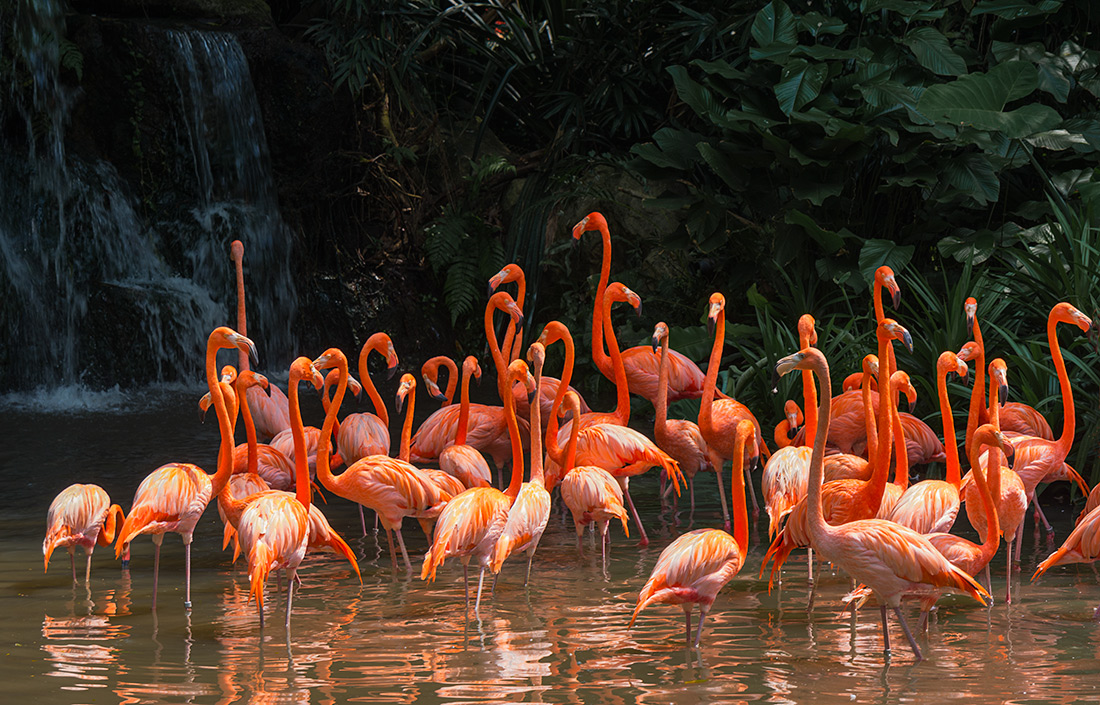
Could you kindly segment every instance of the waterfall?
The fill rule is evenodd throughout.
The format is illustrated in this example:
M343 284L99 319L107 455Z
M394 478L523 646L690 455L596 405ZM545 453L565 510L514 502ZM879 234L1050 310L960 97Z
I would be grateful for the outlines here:
M263 369L280 370L293 352L290 331L297 301L290 269L291 233L280 217L260 112L245 56L235 36L227 33L143 27L166 52L153 63L164 72L155 78L169 117L164 125L135 124L135 128L161 130L171 183L151 193L149 184L128 183L109 160L80 156L66 144L66 132L81 93L61 79L63 61L77 49L65 41L63 6L58 0L17 0L14 11L0 11L0 66L11 67L1 79L6 85L0 99L0 223L0 365L0 391L79 386L93 388L125 387L153 382L200 382L206 336L216 325L235 325L236 297L228 244L235 239L244 241L250 335L258 344Z

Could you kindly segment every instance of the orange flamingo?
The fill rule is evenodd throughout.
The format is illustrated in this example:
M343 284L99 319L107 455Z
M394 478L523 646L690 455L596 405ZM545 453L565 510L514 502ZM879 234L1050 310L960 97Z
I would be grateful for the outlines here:
M225 550L232 541L234 545L234 552L231 562L235 563L240 553L240 545L238 540L235 523L240 516L233 516L236 506L234 502L242 500L257 494L271 489L270 485L258 474L247 472L233 474L222 493L217 496L217 503L219 516L223 523L223 539L222 550ZM230 419L234 416L230 410ZM244 503L239 507L243 511Z
M603 375L617 384L612 356L604 352L604 291L610 279L611 247L610 235L604 215L592 211L573 227L572 235L577 242L585 231L598 230L602 238L602 256L600 278L596 287L592 329L592 355L594 363ZM629 392L636 394L654 403L658 393L658 356L647 346L636 346L623 351L622 355ZM706 377L698 366L684 355L672 350L670 360L669 401L688 398L698 398L702 396Z
M943 424L947 459L945 481L927 479L911 486L903 493L887 518L923 534L948 533L958 514L961 502L959 488L961 484L961 475L951 407L948 399L946 382L948 373L953 372L966 379L968 371L966 364L950 351L942 352L937 362L937 387Z
M85 583L89 584L92 554L96 545L110 545L115 537L117 521L120 526L125 519L122 509L118 504L111 504L109 496L103 488L94 484L73 484L66 488L51 502L47 516L47 533L43 543L44 571L48 570L50 557L56 548L66 548L69 554L74 585L77 581L74 552L77 546L83 547L87 557Z
M1074 529L1059 548L1039 564L1031 579L1033 581L1055 566L1076 563L1094 563L1100 556L1100 509L1094 508L1082 518ZM1094 611L1094 620L1100 621L1100 605Z
M530 481L522 484L516 498L508 509L506 522L490 558L489 569L495 575L499 574L503 563L511 554L522 551L527 553L527 569L524 584L529 584L532 561L549 519L551 498L543 482L542 434L538 429L542 428L540 416L540 403L530 403L530 428L536 431L532 433L530 446L531 462ZM536 342L530 347L528 355L536 387L536 400L540 393L541 375L545 359L545 351L543 345Z
M518 307L522 310L525 302L526 285L524 272L518 264L510 263L488 280L488 296L492 295L501 284L515 282L518 286L514 299ZM519 358L522 346L522 330L517 327L517 320L509 320L502 345L502 350L507 362L509 363ZM524 404L526 404L526 394L521 394ZM521 409L517 404L517 415Z
M650 604L667 604L680 605L685 613L687 643L691 643L691 613L694 606L698 605L700 613L694 646L699 648L703 623L718 593L740 570L746 558L748 543L748 523L742 465L746 448L752 448L756 429L751 420L741 419L735 432L731 479L734 520L734 535L715 529L700 529L689 532L679 537L663 550L651 575L640 594L630 622L631 627L639 613Z
M886 488L891 454L891 428L888 404L880 404L877 445L878 454L874 461L871 478L867 481L847 479L828 482L820 491L820 503L825 520L835 526L857 520L874 518L881 506ZM793 548L812 545L809 525L811 508L807 498L800 501L791 509L783 529L777 533L766 554L761 569L761 575L770 558L774 559L769 587ZM907 330L892 319L886 319L877 328L880 365L883 360L888 364L891 340L902 340L910 350L913 341ZM885 381L881 388L886 400L892 398L892 372L887 368L880 368L880 378ZM822 459L822 473L824 473L824 459ZM818 374L819 384L824 379ZM813 485L807 484L807 493ZM817 423L821 423L820 411Z
M885 485L879 507L874 517L881 519L888 519L903 494L909 488L909 468L905 437L898 408L902 391L906 394L911 405L915 402L916 392L907 373L898 369L891 374L892 403L888 405L888 410L895 457L894 480Z
M560 383L556 390L550 410L546 415L551 420L548 424L546 437L549 447L560 447L562 434L559 424L553 421L556 410L560 408L568 392L573 391L577 397L580 405L580 413L569 418L576 419L592 412L569 384L571 379L575 360L575 350L573 338L569 330L562 322L554 320L546 324L537 341L545 347L562 340L565 348L565 358ZM558 461L559 457L553 453L549 453L544 473L547 489L553 489L564 475L564 470ZM551 427L556 430L552 435L550 431Z
M654 438L658 446L678 462L681 471L688 480L692 514L695 508L694 477L700 471L715 472L723 511L723 528L729 530L730 520L720 471L722 463L720 458L713 457L704 440L697 424L689 420L667 419L669 329L664 322L659 322L655 327L652 339L653 349L660 349L659 383L654 426Z
M289 428L288 398L276 385L271 385L265 390L255 388L250 391L248 402L253 410L258 433L265 438L273 438L280 432ZM231 257L235 266L237 293L237 330L242 336L247 336L247 323L243 271L244 248L240 240L236 240L231 243ZM248 356L242 352L239 357L239 370L249 370Z
M449 356L442 355L431 358L424 362L421 368L421 374L429 395L441 402L441 407L446 407L452 403L454 394L458 387L459 373L456 363ZM441 367L447 368L448 373L446 390L441 392L438 385L438 374Z
M580 431L579 425L573 425L570 431L570 437L560 464L565 474L561 482L561 496L572 515L577 536L578 550L581 550L581 539L585 526L594 522L598 525L601 545L602 566L606 569L607 547L609 543L608 524L611 519L617 518L621 521L625 534L629 537L627 510L624 506L622 489L613 476L602 468L595 466L577 466L575 462L577 443ZM580 412L579 398L571 392L567 392L564 402L566 409L576 417ZM553 436L547 436L548 452L552 458L563 453Z
M826 482L841 479L868 480L874 465L868 460L877 457L877 428L872 390L873 375L878 375L878 355L868 354L863 358L861 390L859 390L862 406L858 414L853 412L837 414L838 406L835 399L831 407L832 417L830 437L839 442L841 446L852 446L844 440L859 437L866 438L866 457L845 451L827 455L824 462Z
M236 380L236 399L246 402L240 407L246 430L246 443L238 445L233 451L233 473L252 473L261 476L270 488L281 490L291 489L294 485L294 462L270 444L257 444L257 434L250 408L250 401L246 391L255 385L265 389L269 386L267 378L248 369L240 373ZM232 413L230 418L235 418L236 414Z
M1075 437L1075 413L1072 390L1062 353L1057 339L1056 328L1059 323L1073 324L1086 333L1092 325L1090 319L1069 303L1061 302L1052 308L1048 317L1047 336L1063 399L1063 430L1057 441L1031 436L1023 436L1013 439L1017 459L1015 464L1016 472L1024 484L1029 502L1034 502L1036 514L1040 517L1049 535L1053 536L1053 529L1043 514L1035 493L1036 487L1050 475L1065 472L1065 462ZM1077 475L1076 479L1086 497L1089 492L1088 486ZM1016 545L1016 561L1020 559L1021 545Z
M181 534L185 549L185 609L191 609L190 588L190 546L195 527L210 500L222 491L232 471L231 463L227 462L212 477L193 464L183 463L169 463L155 470L142 481L137 490L130 512L120 530L116 550L116 558L120 557L133 539L142 534L150 534L154 544L154 566L153 609L155 609L159 570L160 549L165 533L173 532ZM216 351L223 348L238 348L255 357L255 347L251 340L226 327L218 327L208 337L206 357L206 369L208 386L215 401L222 398L215 370Z
M478 450L466 443L466 439L470 413L469 386L471 376L480 379L482 371L475 357L469 355L463 364L459 420L455 426L456 432L453 444L443 449L439 455L440 470L456 479L466 488L491 485L491 472L485 459Z
M776 425L773 436L777 449L791 446L794 439L804 422L803 412L796 401L789 399L784 403L784 419Z
M1026 489L1019 475L1011 469L1002 467L999 453L994 449L986 454L986 473L992 497L996 507L1000 530L1007 543L1006 604L1011 603L1011 585L1013 569L1013 542L1024 519L1027 505ZM1000 396L1008 392L1007 377L1007 365L999 358L990 363L989 413L990 423L996 429L999 425ZM981 499L979 487L969 481L972 471L963 480L962 490L968 518L979 534L984 534L987 530L985 513L981 508ZM974 444L970 443L968 455L974 456Z
M426 535L431 536L431 520L438 516L449 496L425 473L408 462L379 454L362 458L349 466L338 476L332 473L329 461L331 439L322 433L317 453L318 478L323 486L338 495L375 510L386 532L393 564L396 570L396 557L391 532L395 532L407 570L411 568L401 532L401 525L405 516L417 517ZM333 404L337 409L346 389L348 372L346 356L338 349L330 348L317 361L317 369L338 369L340 376ZM403 436L410 432L413 405L410 401L403 430ZM416 385L412 375L404 375L400 385Z
M779 361L776 373L781 376L797 369L811 369L819 378L821 390L818 428L815 437L808 490L810 540L813 547L822 557L834 563L856 580L868 586L881 604L884 646L889 652L889 638L885 608L891 607L901 624L916 658L920 660L922 655L900 610L901 596L924 585L965 592L984 604L988 593L972 578L948 562L925 537L912 530L888 521L868 518L833 527L827 523L822 511L822 489L824 448L828 432L831 389L827 362L822 354L814 348L806 348ZM889 365L889 358L879 355Z
M766 452L761 435L759 423L749 409L739 402L728 398L715 400L714 396L725 333L725 300L722 294L716 292L711 295L708 307L708 325L712 326L715 336L708 365L698 418L698 426L708 447L723 459L732 460L734 433L737 423L742 419L751 420L756 430L754 446L744 451L754 456ZM754 520L759 514L759 508L752 486L751 475L746 475L747 490L752 499ZM750 467L746 463L746 473Z
M475 560L479 568L479 576L475 615L479 615L479 609L484 575L507 520L508 509L518 496L523 477L523 453L519 427L514 411L513 396L509 394L504 397L505 416L512 447L511 483L504 492L492 487L474 487L452 498L444 508L438 519L434 540L424 560L421 576L423 580L434 581L438 569L448 557L459 556L463 564L466 610L469 606L469 584L468 567L471 559ZM534 381L524 360L516 360L507 367L503 382L509 390L517 382L523 382L530 393L535 389Z

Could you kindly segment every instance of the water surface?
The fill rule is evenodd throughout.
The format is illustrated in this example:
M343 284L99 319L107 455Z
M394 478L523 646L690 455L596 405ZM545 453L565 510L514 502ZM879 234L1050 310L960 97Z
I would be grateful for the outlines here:
M877 610L868 607L853 618L839 609L848 579L825 573L812 616L806 613L805 554L794 554L781 587L770 594L757 574L766 545L767 519L756 521L746 568L722 591L707 622L700 651L685 649L682 611L654 606L627 630L630 611L662 548L685 530L722 524L713 477L699 477L695 517L680 513L678 524L658 507L655 476L638 478L631 485L654 543L643 549L614 526L612 555L605 575L590 536L579 555L571 523L555 508L534 564L530 587L523 587L523 560L508 561L493 596L486 596L479 619L464 613L461 563L451 559L431 585L391 568L384 535L361 536L355 507L331 495L323 510L361 558L362 586L345 564L327 555L309 556L303 566L289 637L281 624L285 597L269 584L266 628L259 628L255 603L249 603L245 562L220 551L221 525L210 507L195 533L191 614L183 610L183 550L176 534L164 541L158 611L151 613L152 543L144 536L135 543L130 571L121 571L111 549L97 549L90 586L72 586L66 553L56 552L48 573L43 574L41 548L46 510L54 494L73 481L96 481L127 509L140 478L165 461L189 461L215 469L216 424L198 425L192 393L161 392L90 399L66 411L47 414L6 401L7 443L0 447L0 465L6 484L0 544L3 658L0 670L10 702L107 703L395 702L450 703L559 702L567 703L828 702L1094 702L1100 698L1100 633L1091 612L1100 600L1100 585L1089 566L1056 568L1035 585L1017 579L1012 606L1004 606L1004 547L993 565L995 605L987 610L963 595L944 598L927 635L918 637L927 659L915 665L900 629L892 625L893 655L885 659ZM1049 552L1044 538L1036 542L1029 517L1024 534L1024 576ZM407 521L404 534L417 568L428 543L415 522ZM1072 518L1054 508L1059 541L1067 534ZM963 517L956 530L970 531ZM905 612L916 623L915 607Z

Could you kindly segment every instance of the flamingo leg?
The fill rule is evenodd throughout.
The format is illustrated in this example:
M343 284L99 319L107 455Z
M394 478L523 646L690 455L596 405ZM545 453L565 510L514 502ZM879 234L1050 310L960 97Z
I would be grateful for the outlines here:
M694 645L697 650L700 646L701 640L701 635L705 618L707 613L704 609L700 608L700 614L696 636Z
M608 523L609 522L603 520L600 524L599 529L601 548L601 560L602 568L606 573L607 555Z
M192 607L190 592L190 587L191 547L190 538L185 543L185 600L184 605L185 609L190 610Z
M74 586L77 582L77 579L75 565L75 554L71 546L68 551L70 558L71 571L72 575L72 579Z
M1048 538L1052 538L1054 534L1054 528L1045 516L1038 501L1038 493L1036 492L1033 496L1032 500L1034 504L1035 521L1037 525L1041 521L1045 529Z
M290 623L290 619L292 608L292 603L294 592L294 585L296 574L296 569L291 567L288 577L286 614L285 619L285 627L288 631L289 635Z
M361 521L363 536L367 536L367 529L365 519L365 514L363 505L359 504L359 514Z
M468 611L469 603L469 584L468 567L468 563L463 563L464 573L465 602L465 610Z
M397 569L396 554L395 548L393 543L392 532L388 529L386 529L386 534L388 542L392 565L395 573Z
M916 642L899 607L893 607L893 610L900 623L917 660L923 660L923 657L919 647ZM885 617L885 610L883 614Z
M753 485L750 468L747 465L744 470L746 490L752 502L752 518L754 521L759 518L760 511Z
M528 552L528 558L526 575L524 585L525 587L528 586L531 572L533 558L535 551L536 546L533 546Z
M690 502L690 513L693 518L695 508L694 483L694 477L688 479L689 486Z
M1021 534L1017 537L1015 544L1015 549L1014 560L1017 565L1019 565L1021 560L1022 548L1022 537L1023 533L1022 530L1017 533Z
M155 548L154 557L154 577L152 603L152 609L155 610L156 606L157 591L159 576L159 566L161 542L163 541L163 535L155 534L153 540Z
M884 604L880 606L884 644L884 653L889 655L890 651L890 644L886 610L886 605Z
M395 530L397 539L406 568L407 572L411 572L412 568L410 560L405 546L400 527Z
M814 570L813 572L814 562L813 551L812 547L808 547L807 550L808 572L808 582L812 585L814 581Z
M724 482L722 478L721 468L716 474L719 493L723 514L724 528L727 532L730 531L731 525L730 517L724 487Z
M622 488L628 507L641 535L640 546L647 546L649 541L629 491L628 484L628 478L623 477L616 478Z
M1007 555L1006 604L1011 604L1011 579L1013 564L1013 539L1007 539Z
M282 592L282 573L276 569L275 574L276 576L277 592Z
M90 575L92 555L90 551L87 553L86 570L85 581L86 585L90 583Z
M479 609L482 591L485 568L483 565L479 571L479 577L477 594L475 604L475 614L480 620Z

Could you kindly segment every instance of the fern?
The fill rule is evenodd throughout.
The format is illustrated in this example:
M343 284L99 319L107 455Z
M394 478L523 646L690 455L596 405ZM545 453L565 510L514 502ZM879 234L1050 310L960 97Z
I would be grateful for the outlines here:
M60 65L64 68L74 71L78 79L82 81L84 57L77 45L63 37L60 41Z

